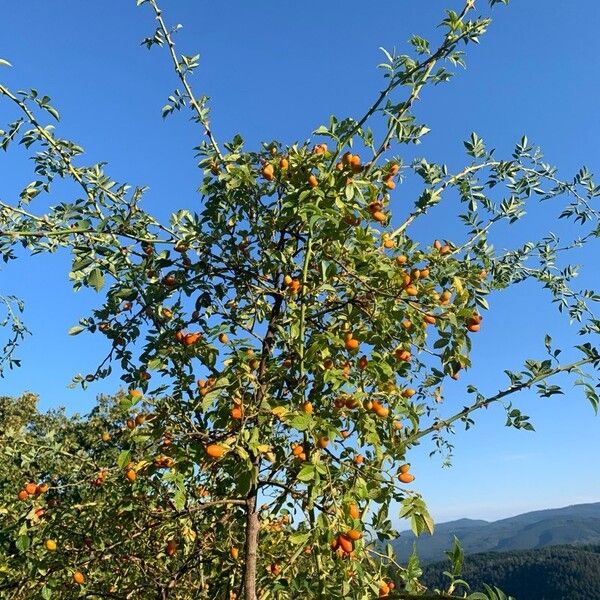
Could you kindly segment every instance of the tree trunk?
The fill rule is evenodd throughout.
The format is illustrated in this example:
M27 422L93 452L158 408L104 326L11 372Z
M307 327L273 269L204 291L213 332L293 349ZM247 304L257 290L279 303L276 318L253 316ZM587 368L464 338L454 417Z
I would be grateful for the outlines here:
M246 528L245 551L244 590L244 600L257 600L256 584L258 535L260 526L257 509L257 491L254 484L246 500Z

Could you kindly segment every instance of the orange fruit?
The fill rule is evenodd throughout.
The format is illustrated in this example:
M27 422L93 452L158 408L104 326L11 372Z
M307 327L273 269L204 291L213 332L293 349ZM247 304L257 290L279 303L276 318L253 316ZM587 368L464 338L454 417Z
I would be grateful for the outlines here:
M350 432L346 430L342 430L340 433L341 437L344 439L348 438L350 436Z
M79 571L75 571L73 575L73 579L76 584L83 585L85 582L85 578L84 574Z
M385 239L383 244L386 249L391 249L395 247L395 242L393 239L387 238L389 239Z
M363 455L359 454L357 454L354 458L354 460L353 461L355 465L359 465L363 463L364 462L364 458Z
M101 433L101 439L103 442L107 442L111 440L111 437L109 433L105 431Z
M326 448L329 442L329 438L325 436L321 436L323 437L320 437L317 443L318 447L322 449Z
M284 285L289 286L290 286L293 280L293 278L289 275L285 275L283 281Z
M135 471L132 469L128 469L126 473L126 475L127 479L131 482L133 482L137 479L137 475Z
M409 362L411 359L411 355L409 351L401 348L398 348L395 352L395 357L400 361Z
M402 392L402 396L405 398L410 398L416 394L416 392L415 390L411 388L407 388Z
M25 485L24 489L27 493L29 495L34 495L36 492L37 488L37 484L30 482Z
M49 485L46 483L42 483L37 485L36 494L38 495L43 494L47 492L49 488Z
M202 337L201 333L195 332L197 333L189 333L184 336L183 341L184 345L186 346L190 346L194 344Z
M209 444L206 448L207 454L212 458L218 458L222 457L225 453L225 449L222 445L218 444Z
M317 177L313 174L311 174L308 179L308 183L310 187L314 188L318 186L318 181Z
M435 240L433 245L434 249L439 250L441 249L442 245L440 241L439 240Z
M423 279L429 276L430 272L430 269L426 267L426 268L420 270L420 278Z
M385 582L382 582L379 587L379 597L382 598L389 596L390 588Z
M408 473L410 469L410 465L409 463L405 463L399 467L399 473Z
M414 481L415 477L411 473L407 472L400 473L399 480L403 483L408 484Z
M380 406L374 406L375 413L376 413L378 417L385 418L388 416L389 412L389 408L386 407L382 405L378 405Z
M279 166L281 170L287 170L289 166L289 162L288 159L282 157L279 163Z
M360 343L358 340L351 338L347 339L346 338L345 345L346 349L349 351L357 351L359 347Z
M57 549L57 544L55 540L51 539L47 539L44 544L46 549L49 551L56 551Z
M269 181L273 180L274 176L274 168L272 164L268 163L263 166L263 167L261 171L262 176L268 181Z
M384 179L384 183L385 187L391 190L395 189L396 185L396 184L391 177L386 177L388 178Z
M390 176L394 176L397 175L400 170L400 166L398 164L394 163L395 164L392 164L390 168L389 173Z
M377 211L372 214L372 215L375 220L381 223L384 223L387 219L386 215L382 212L381 211Z
M410 296L416 296L418 295L418 291L416 286L412 285L410 285L405 288L406 293Z
M401 255L397 256L395 260L396 260L397 264L402 265L406 264L408 259L407 258L405 255Z
M356 541L362 538L362 532L361 532L357 530L353 529L346 532L345 535L347 537L352 541Z
M146 417L144 414L140 414L135 417L135 421L136 425L141 425L145 423Z
M349 503L347 506L348 510L348 513L352 519L359 519L361 515L361 513L357 504L353 503Z
M228 342L228 338L227 334L223 333L220 333L218 337L219 341L223 344L225 344Z
M237 560L239 555L239 549L236 547L231 547L230 550L230 554L233 559L233 560Z
M401 322L401 326L406 330L410 329L412 327L412 323L410 320L406 319Z
M177 551L177 543L173 540L169 540L166 545L165 552L167 556L171 557L175 555Z
M430 324L432 325L436 324L436 318L432 315L427 314L427 315L424 316L424 321L426 324Z
M474 324L472 325L468 325L467 327L468 331L473 332L479 332L481 327L479 324Z
M323 143L319 144L316 144L313 149L313 153L316 154L323 154L327 152L328 148L327 144Z
M338 538L338 542L339 546L345 553L349 554L353 549L353 545L351 540L349 539L344 535L339 535Z
M349 152L346 152L342 157L342 162L348 165L350 165L352 162L353 155Z
M127 428L131 430L135 428L136 424L134 419L130 418L129 420L128 418L126 422Z
M360 172L362 170L360 157L357 155L353 155L350 160L350 165L353 172L356 173Z
M451 248L450 245L446 244L445 245L444 244L440 250L440 253L443 255L447 254L451 252Z
M22 489L24 490L20 490L18 494L18 499L21 501L23 501L27 499L29 495L26 490Z
M235 420L238 420L242 418L242 412L241 408L237 407L233 407L230 412L231 418Z
M314 410L314 408L311 402L304 402L302 406L303 413L304 412L308 414L313 414Z

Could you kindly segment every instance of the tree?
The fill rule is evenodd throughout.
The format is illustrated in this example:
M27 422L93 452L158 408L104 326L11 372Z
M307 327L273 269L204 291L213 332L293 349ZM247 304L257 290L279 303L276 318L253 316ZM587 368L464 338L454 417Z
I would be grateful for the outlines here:
M163 108L163 117L188 107L207 138L196 148L204 174L200 212L177 211L163 224L142 208L143 189L114 182L102 164L82 165L82 147L59 136L47 122L58 120L58 111L36 90L15 93L0 84L0 95L17 113L0 138L3 150L18 142L30 150L36 177L14 202L0 202L0 251L5 261L16 259L18 246L32 253L70 251L74 288L89 287L102 294L100 306L71 329L71 334L98 334L110 340L110 351L94 372L73 379L84 388L119 366L126 389L110 409L102 405L84 425L77 462L62 464L57 456L41 470L30 460L26 477L49 483L47 495L34 491L17 504L18 487L8 509L20 527L7 552L8 588L15 598L30 597L32 586L42 583L45 597L134 597L226 599L406 597L424 592L417 560L401 567L381 543L396 536L389 514L397 505L417 534L434 528L423 498L411 486L409 450L427 436L444 452L455 424L473 425L471 414L496 402L507 407L507 425L530 430L529 420L508 398L534 387L542 397L562 393L554 376L571 375L596 410L598 352L590 340L600 325L589 305L600 296L572 286L576 268L557 266L574 249L598 237L598 213L590 202L600 191L585 168L565 182L524 137L509 158L498 159L475 133L464 144L468 163L459 173L423 159L407 165L392 151L421 141L428 131L411 111L425 87L445 83L465 60L461 47L480 40L491 20L474 16L474 0L446 13L437 50L425 38L412 37L410 54L385 53L385 87L361 118L332 119L314 132L318 142L285 146L275 141L249 152L240 136L220 146L210 125L207 98L195 95L189 82L199 58L178 54L173 41L178 28L169 28L155 0L137 0L154 14L158 27L142 44L167 48L181 84ZM546 337L547 358L527 361L522 371L508 373L508 385L490 397L469 385L470 402L456 414L443 414L443 384L470 367L471 336L480 331L489 293L507 290L527 279L547 287L559 309L578 322L584 339L569 362L559 362L560 350ZM572 240L550 235L503 253L488 244L488 233L499 223L515 224L533 200L563 199ZM410 225L453 193L459 196L465 233L462 240L415 240ZM46 525L26 516L47 497L56 499L72 518L56 551L39 547ZM395 189L409 170L423 182L409 216L391 227ZM80 188L75 198L36 213L33 207L64 178ZM14 366L16 343L27 333L10 298L4 298L13 329L3 363ZM385 130L380 138L368 127L379 121ZM16 439L7 446L19 456L23 453ZM92 486L79 490L77 472ZM395 564L394 583L385 573ZM101 419L106 430L94 430Z

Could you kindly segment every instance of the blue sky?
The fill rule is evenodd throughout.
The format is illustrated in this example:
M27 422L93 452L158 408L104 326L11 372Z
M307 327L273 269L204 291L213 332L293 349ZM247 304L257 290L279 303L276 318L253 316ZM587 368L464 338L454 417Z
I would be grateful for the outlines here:
M446 6L459 6L451 0L418 1L332 2L273 0L188 1L165 5L167 21L186 25L177 37L180 53L201 53L201 66L193 82L197 92L212 96L212 127L222 141L240 131L250 147L275 138L288 142L304 139L331 115L360 115L381 85L379 46L402 49L412 33L430 37ZM176 85L165 50L147 51L138 44L155 27L149 10L129 2L109 3L76 1L5 0L1 12L11 22L0 37L0 55L15 66L0 71L1 82L14 89L34 87L51 96L62 115L60 134L75 139L86 149L89 161L108 160L110 174L120 181L151 186L145 206L160 217L182 206L197 207L199 175L192 152L201 135L181 113L163 122L159 111ZM432 130L417 153L457 168L467 162L461 143L474 130L505 156L524 133L543 148L548 161L558 166L565 178L584 164L598 172L600 127L597 99L600 88L600 6L596 0L581 0L567 8L565 3L527 0L494 11L494 23L480 46L468 47L468 68L448 84L425 92L416 112ZM456 517L497 518L532 509L600 500L596 461L600 449L599 420L577 392L543 401L532 395L519 397L519 404L531 415L537 430L534 434L505 429L503 411L495 407L476 417L477 428L456 435L454 468L441 470L439 458L429 459L427 444L414 453L413 470L436 519L445 520ZM117 378L86 391L66 389L73 374L90 370L106 348L94 336L69 338L65 332L98 301L91 292L71 292L66 257L50 256L10 265L0 271L0 293L21 295L27 302L26 320L33 332L20 353L24 366L0 382L0 393L39 392L43 408L65 405L72 411L86 411L93 404L95 392L115 391ZM542 356L545 331L564 342L573 338L542 291L524 285L509 295L494 297L481 334L474 339L474 370L447 389L448 409L465 404L464 386L471 381L490 394L505 384L502 368L518 369L525 358ZM22 153L0 155L0 198L7 200L33 177ZM556 211L535 211L511 234L499 233L498 246L552 229ZM413 230L426 240L448 231L443 207ZM597 246L577 258L587 265L581 278L589 288L598 283ZM399 212L413 200L400 186L396 191ZM13 115L0 103L0 127Z

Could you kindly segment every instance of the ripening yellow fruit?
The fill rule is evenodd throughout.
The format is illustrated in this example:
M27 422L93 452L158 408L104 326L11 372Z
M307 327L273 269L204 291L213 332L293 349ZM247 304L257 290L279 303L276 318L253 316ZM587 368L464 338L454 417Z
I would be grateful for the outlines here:
M227 334L223 333L220 333L218 337L219 341L223 344L225 344L228 342L228 338Z
M361 513L359 509L357 504L353 503L349 503L348 506L348 514L349 514L351 518L356 520L360 518L361 517Z
M107 442L111 440L111 436L107 431L103 431L101 435L101 439L103 442Z
M85 582L85 578L84 574L79 571L75 571L73 575L73 579L76 584L83 585Z
M239 555L239 549L236 547L231 547L230 552L230 554L233 559L233 560L237 560Z
M57 549L57 543L55 540L51 539L47 539L45 542L45 546L48 551L56 551Z
M314 408L311 402L304 402L302 406L303 413L304 412L308 414L313 414L314 410Z

